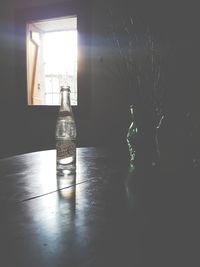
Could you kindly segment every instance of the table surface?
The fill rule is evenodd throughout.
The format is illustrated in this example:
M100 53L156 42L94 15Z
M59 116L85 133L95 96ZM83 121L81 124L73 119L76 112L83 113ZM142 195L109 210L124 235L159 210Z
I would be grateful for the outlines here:
M182 266L196 266L195 252L199 251L194 243L197 232L193 233L191 227L195 227L195 223L188 223L196 221L192 213L187 213L191 206L184 205L178 205L179 201L175 201L177 194L177 190L166 190L173 187L170 183L162 183L155 179L146 183L144 187L135 187L137 178L133 177L128 173L126 161L118 154L107 149L90 147L77 149L76 173L63 176L56 176L56 154L55 150L36 152L11 157L0 160L0 209L1 215L0 226L0 267L8 267L80 267L102 267L157 266L161 267ZM168 189L162 190L163 184ZM161 189L157 190L159 183Z

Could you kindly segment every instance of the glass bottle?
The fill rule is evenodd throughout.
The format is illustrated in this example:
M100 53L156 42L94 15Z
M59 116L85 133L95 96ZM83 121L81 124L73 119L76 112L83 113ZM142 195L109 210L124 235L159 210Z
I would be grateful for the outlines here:
M132 105L130 106L131 118L131 124L128 130L127 137L127 141L130 157L130 169L133 170L135 169L135 165L136 147L137 136L138 130L135 122L134 111L134 106Z
M70 88L69 86L67 87L61 87L60 96L61 94L61 102L58 114L56 126L56 150L57 168L57 172L60 173L65 172L65 170L71 171L75 170L76 166L76 126L73 113L72 110L70 98Z

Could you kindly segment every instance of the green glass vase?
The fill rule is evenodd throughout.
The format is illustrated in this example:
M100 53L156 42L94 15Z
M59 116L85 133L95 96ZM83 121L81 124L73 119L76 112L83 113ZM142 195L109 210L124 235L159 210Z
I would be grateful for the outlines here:
M130 159L130 171L134 171L136 166L135 162L136 156L137 145L136 144L137 140L138 130L135 120L135 112L134 107L132 104L130 107L131 119L131 123L127 133L127 141L129 153Z

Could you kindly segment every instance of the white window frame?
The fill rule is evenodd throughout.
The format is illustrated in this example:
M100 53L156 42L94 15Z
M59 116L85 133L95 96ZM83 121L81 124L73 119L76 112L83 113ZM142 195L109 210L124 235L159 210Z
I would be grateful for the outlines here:
M77 64L75 61L74 70L74 75L72 75L72 81L66 72L66 78L62 74L63 81L60 81L59 76L55 73L49 74L52 79L57 82L57 86L54 87L53 82L51 84L52 91L47 93L46 82L45 68L44 53L44 38L45 34L56 32L60 32L77 31L77 16L67 16L65 17L60 17L52 19L48 19L36 21L32 21L27 23L27 43L26 41L27 51L27 87L28 105L59 105L59 88L62 86L70 86L71 90L72 101L72 105L77 105L78 101L77 92ZM50 94L52 99L51 101L46 102L45 94ZM39 40L37 44L31 37L34 33ZM33 49L37 50L34 55ZM77 41L77 51L78 49L78 39ZM57 97L53 98L56 93ZM34 56L36 59L32 60Z
M15 48L16 70L16 98L18 98L22 109L27 109L31 112L29 113L42 112L48 117L49 113L54 114L57 110L57 106L36 105L38 106L28 105L27 88L27 75L26 52L26 26L28 21L35 21L60 17L72 16L77 15L78 44L78 64L77 83L78 105L73 107L73 110L76 118L83 119L89 119L91 116L91 110L92 90L91 86L92 82L91 75L91 50L92 16L91 18L92 10L92 0L72 0L45 5L41 4L41 5L16 9L15 14L15 38L16 44Z

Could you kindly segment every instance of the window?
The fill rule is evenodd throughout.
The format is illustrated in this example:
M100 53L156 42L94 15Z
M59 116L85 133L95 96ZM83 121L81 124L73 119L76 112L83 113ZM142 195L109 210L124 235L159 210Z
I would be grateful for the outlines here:
M57 110L55 106L59 105L59 94L60 86L65 85L70 85L72 93L72 103L75 114L80 118L88 118L91 106L90 67L91 54L91 0L74 0L60 3L21 9L16 10L16 96L21 104L29 107L33 110L42 110L46 112Z
M28 105L59 105L60 101L59 97L60 87L69 85L71 89L71 95L72 105L77 105L77 16L72 17L59 18L48 20L38 21L27 23L27 41L26 45L27 47L26 51L27 55L27 87Z

